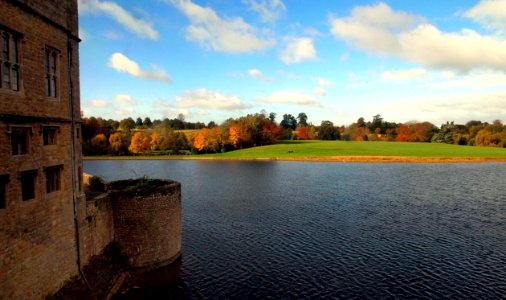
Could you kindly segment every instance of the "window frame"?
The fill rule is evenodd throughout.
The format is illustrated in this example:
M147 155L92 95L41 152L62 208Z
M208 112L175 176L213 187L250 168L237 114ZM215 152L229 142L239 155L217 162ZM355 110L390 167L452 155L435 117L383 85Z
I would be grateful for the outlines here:
M46 181L46 193L49 194L54 192L61 191L62 187L62 175L63 165L59 164L61 165L49 166L44 168L45 177Z
M5 27L0 24L0 40L1 38L0 47L0 90L18 92L21 90L20 73L19 45L22 37L22 35Z
M33 132L32 127L26 126L10 126L8 132L10 134L11 144L11 156L30 155L30 137ZM24 144L23 142L24 139Z
M49 98L55 99L59 99L60 87L59 83L60 73L60 57L61 51L53 47L46 45L44 52L44 76L45 96Z
M7 208L7 183L9 183L10 179L9 174L1 174L0 177L0 209L4 209Z
M35 169L31 170L21 171L20 179L21 183L21 193L22 201L29 201L36 198L36 179L38 175L38 169Z
M58 126L43 125L41 131L42 135L43 145L46 146L57 145L58 143L58 136L60 132L60 127Z

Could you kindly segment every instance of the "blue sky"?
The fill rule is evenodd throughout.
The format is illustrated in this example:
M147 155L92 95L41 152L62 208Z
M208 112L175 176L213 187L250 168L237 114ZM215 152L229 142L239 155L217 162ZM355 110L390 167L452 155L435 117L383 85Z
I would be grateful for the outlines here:
M347 125L362 117L369 121L378 113L391 122L430 121L437 125L447 121L462 123L472 120L492 121L496 119L506 121L506 0L385 1L305 0L173 0L120 1L79 0L81 92L81 104L85 115L119 120L128 117L174 118L182 112L188 121L217 122L264 110L277 113L279 120L283 114L306 113L312 123L318 125L323 120L329 120L338 125Z

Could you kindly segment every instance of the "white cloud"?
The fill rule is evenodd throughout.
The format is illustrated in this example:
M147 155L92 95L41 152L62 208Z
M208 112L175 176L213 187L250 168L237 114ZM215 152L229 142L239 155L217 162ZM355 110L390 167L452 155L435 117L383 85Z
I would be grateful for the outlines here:
M115 118L131 117L137 112L137 101L132 98L132 96L125 94L117 94L113 101L110 100L94 99L83 102L88 104L83 106L83 110L87 116L93 116L102 115L102 117L104 113L108 113L112 114L108 117ZM108 108L104 110L105 106Z
M124 94L118 94L115 99L115 102L120 105L124 106L129 105L131 106L136 105L136 101L134 100L132 96Z
M368 6L354 7L351 16L343 18L331 17L330 21L332 34L337 38L344 40L353 47L373 54L397 57L409 62L416 63L426 67L456 70L466 72L476 69L506 70L506 41L496 36L482 35L472 30L464 29L459 32L442 32L436 27L427 23L420 17L402 12L395 12L387 5L382 2L374 6Z
M281 51L279 56L283 63L287 64L294 64L299 63L303 61L316 59L316 50L314 46L311 38L287 38L287 47L282 51Z
M227 95L201 88L196 90L184 92L182 96L176 98L177 105L181 108L192 108L207 109L230 110L238 110L246 108L246 106L239 97Z
M444 80L429 83L424 85L424 87L432 88L437 89L445 89L468 90L474 90L496 88L501 88L502 90L506 90L506 74L497 72L480 72L478 73L474 73L463 76L457 78L453 77L440 77Z
M116 115L123 117L132 117L132 116L134 112L134 108L130 107L126 107L124 108L118 109L114 111Z
M109 101L96 99L95 100L91 100L89 101L91 106L94 107L106 107L110 105Z
M439 77L443 78L441 79L446 79L446 80L455 78L456 76L456 74L454 72L446 70L444 70L439 73Z
M286 11L286 7L281 0L243 0L243 3L250 5L251 9L259 14L263 21L268 22L272 22L278 19L283 12Z
M321 87L330 87L335 86L335 83L333 81L326 79L322 77L313 78L315 79L313 80Z
M470 18L486 27L490 29L506 32L506 0L481 0L478 4L463 14L466 17Z
M404 70L386 71L381 74L381 78L385 81L394 82L405 82L419 79L428 77L430 75L428 71L424 69L420 69L416 68L414 69Z
M120 33L116 31L112 30L109 30L104 33L106 34L104 34L107 39L114 40L119 40L123 38L123 35Z
M132 116L136 110L135 110L137 102L132 96L125 94L118 94L115 98L115 114L122 117Z
M245 22L242 18L224 19L218 16L214 10L208 7L203 7L196 4L189 0L167 0L174 4L192 23L186 29L186 38L191 41L198 43L205 48L220 52L231 53L246 53L264 50L271 47L275 44L275 40L269 37L265 38L260 37L256 28Z
M158 32L154 29L152 25L146 21L137 18L116 3L108 1L90 0L79 0L79 13L103 13L108 15L125 28L131 32L142 38L147 38L153 40L157 40L159 36Z
M404 122L410 120L428 121L438 125L450 121L454 121L457 123L464 123L470 120L474 120L491 121L495 119L503 119L506 114L506 93L502 92L495 92L493 93L479 93L438 97L419 97L410 101L403 100L392 102L384 102L379 106L370 106L366 113L372 114L379 111L384 111L387 113L381 114L388 120Z
M313 91L313 93L319 96L326 96L326 92L323 88L319 87L316 87Z
M269 81L273 81L274 79L263 74L260 70L256 69L251 69L249 70L248 71L248 75L253 78L258 79L262 81L268 82Z
M256 97L255 99L257 103L285 104L290 104L306 106L318 107L322 106L319 100L315 96L296 90L284 90L278 91L273 92L270 96L264 97Z
M165 71L161 69L155 69L150 71L142 70L136 62L131 60L127 57L121 53L117 52L111 56L109 62L109 66L119 72L127 73L135 77L138 77L146 79L167 82L171 82L171 79Z

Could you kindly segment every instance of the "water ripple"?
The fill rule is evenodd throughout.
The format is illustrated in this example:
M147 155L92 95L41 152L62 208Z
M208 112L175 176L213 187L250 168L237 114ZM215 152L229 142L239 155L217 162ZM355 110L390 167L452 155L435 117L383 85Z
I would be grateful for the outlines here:
M153 285L141 285L139 289L127 289L118 299L152 298L229 299L434 299L442 298L461 299L506 299L506 164L365 164L262 162L183 162L161 161L154 165L140 161L112 162L85 162L85 171L112 179L131 169L151 177L171 178L183 182L183 257L174 277L156 275L167 280ZM133 279L127 284L137 284L142 281ZM153 274L143 274L144 282Z

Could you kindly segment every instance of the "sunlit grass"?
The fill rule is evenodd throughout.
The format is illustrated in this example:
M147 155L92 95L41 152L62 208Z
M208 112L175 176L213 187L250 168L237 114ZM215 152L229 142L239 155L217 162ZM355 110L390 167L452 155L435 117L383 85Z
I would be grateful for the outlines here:
M275 145L263 146L217 154L208 154L202 156L212 158L236 158L240 159L283 158L325 157L344 156L386 156L419 157L426 158L430 157L447 158L506 158L506 148L478 147L453 145L434 143L412 143L390 142L359 142L337 141L284 141Z

